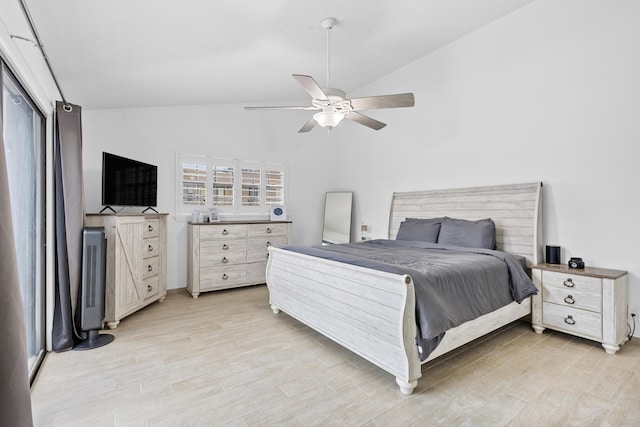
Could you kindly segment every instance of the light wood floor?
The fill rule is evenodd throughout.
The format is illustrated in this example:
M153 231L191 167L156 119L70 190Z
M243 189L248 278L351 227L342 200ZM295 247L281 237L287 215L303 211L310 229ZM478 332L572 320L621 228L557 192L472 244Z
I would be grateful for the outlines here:
M414 394L406 397L399 392L393 377L282 313L275 316L269 308L265 285L205 294L194 300L183 290L169 294L164 303L156 303L123 320L115 331L116 341L100 349L48 354L32 392L35 426L149 426L284 425L389 426L424 425L463 426L640 425L640 344L637 338L626 344L616 356L608 356L598 344L550 331L536 335L526 322L515 323L447 358L423 365L423 375Z

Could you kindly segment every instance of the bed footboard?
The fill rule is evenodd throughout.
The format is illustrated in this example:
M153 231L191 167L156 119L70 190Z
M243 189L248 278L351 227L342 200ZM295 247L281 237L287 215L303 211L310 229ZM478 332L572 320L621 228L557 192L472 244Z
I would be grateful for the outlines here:
M387 273L314 257L270 246L266 275L271 307L275 314L281 310L395 376L402 393L411 394L421 376L420 360L415 342L416 331L414 286L410 276Z

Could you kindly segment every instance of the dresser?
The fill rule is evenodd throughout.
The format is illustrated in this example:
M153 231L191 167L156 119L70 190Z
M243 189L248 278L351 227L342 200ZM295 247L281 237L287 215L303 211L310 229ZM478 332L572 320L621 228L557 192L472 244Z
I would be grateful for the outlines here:
M570 269L566 266L554 264L539 264L532 266L533 281L539 292L532 299L532 326L536 332L542 333L546 327L599 342L608 354L615 354L627 339L627 271L588 267L581 269Z
M166 295L166 264L167 214L87 214L85 218L85 226L104 226L107 242L106 282L105 299L105 321L110 329L116 328L121 319L156 301L163 301Z
M265 274L269 246L284 246L290 243L291 229L291 221L263 221L239 222L189 223L189 240L187 289L194 298L198 297L201 292L265 283Z

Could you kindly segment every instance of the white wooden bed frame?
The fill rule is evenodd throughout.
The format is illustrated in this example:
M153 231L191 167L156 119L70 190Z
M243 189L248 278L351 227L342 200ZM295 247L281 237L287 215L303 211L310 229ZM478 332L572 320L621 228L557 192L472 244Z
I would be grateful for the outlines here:
M411 276L387 273L271 247L266 273L272 311L276 314L281 310L395 376L402 393L411 394L421 376L421 363L415 342L416 330L414 285ZM389 224L389 238L394 239L401 221L408 217L427 218L446 216L473 220L492 217L496 225L497 250L525 255L529 265L541 262L541 182L534 183L445 190L393 193ZM529 297L521 304L513 303L447 331L443 340L424 362L429 361L462 345L531 313L531 302Z

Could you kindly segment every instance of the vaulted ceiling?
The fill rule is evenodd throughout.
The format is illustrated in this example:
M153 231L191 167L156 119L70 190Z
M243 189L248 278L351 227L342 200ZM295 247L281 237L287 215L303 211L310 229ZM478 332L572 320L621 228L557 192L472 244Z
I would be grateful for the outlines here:
M313 75L321 86L326 86L326 32L319 24L324 18L335 17L338 23L331 32L331 84L349 93L529 3L534 0L179 0L59 0L53 1L25 0L67 100L87 108L117 108L170 105L242 103L253 104L308 100L306 93L291 77L292 73ZM397 92L410 91L408 86L398 88Z

